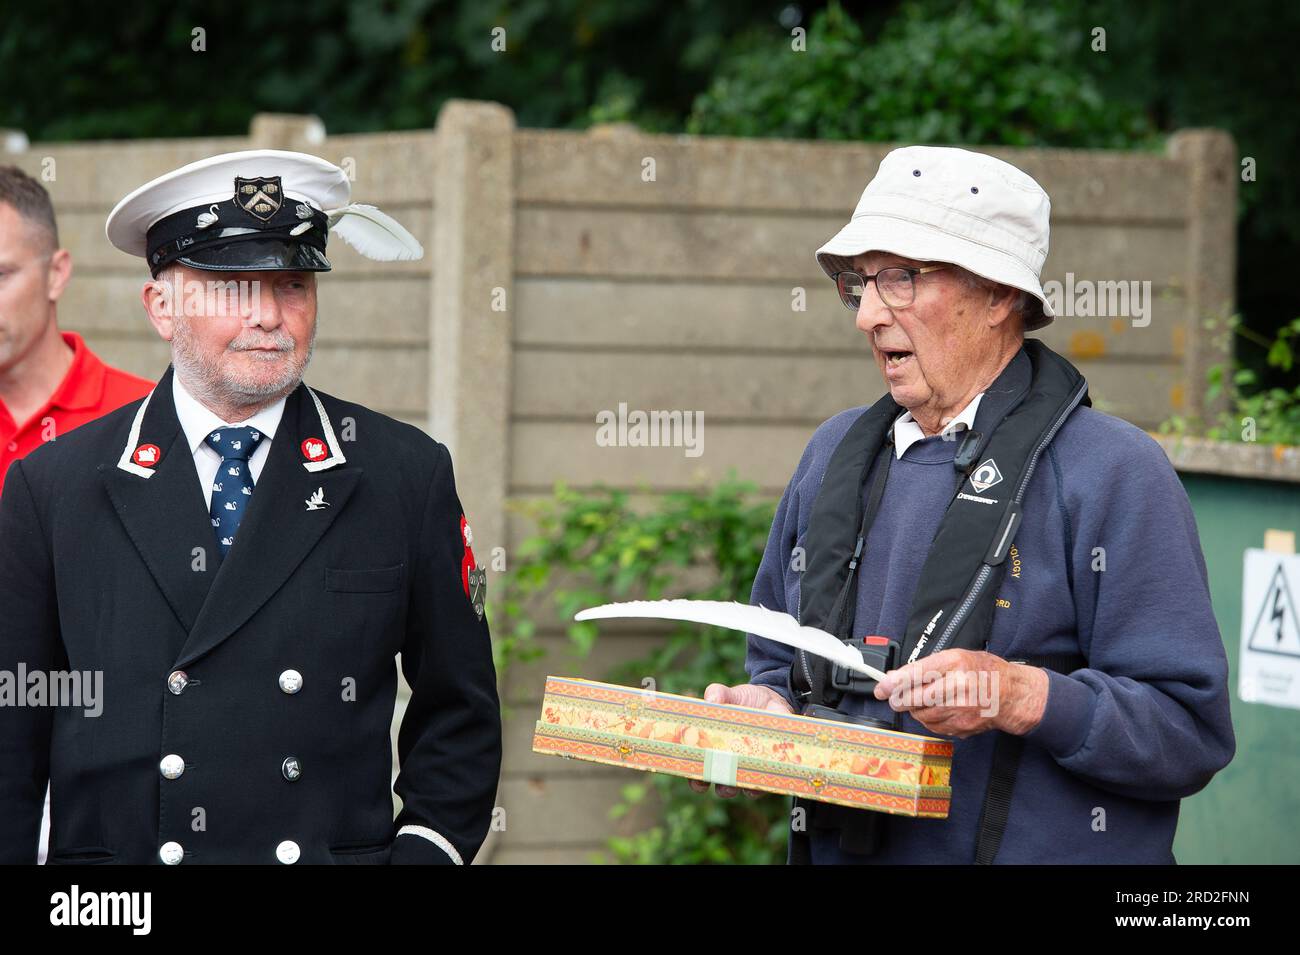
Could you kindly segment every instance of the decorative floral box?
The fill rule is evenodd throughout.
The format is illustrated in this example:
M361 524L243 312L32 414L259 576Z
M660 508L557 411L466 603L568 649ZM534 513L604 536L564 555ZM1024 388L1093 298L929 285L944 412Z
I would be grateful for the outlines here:
M550 676L532 744L535 752L637 769L912 817L946 818L949 813L952 743L936 738L854 724L713 703L677 695L577 679Z

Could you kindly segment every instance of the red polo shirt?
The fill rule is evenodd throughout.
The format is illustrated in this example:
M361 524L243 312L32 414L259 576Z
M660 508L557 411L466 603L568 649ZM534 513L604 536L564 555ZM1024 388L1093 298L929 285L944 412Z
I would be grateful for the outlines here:
M79 334L62 331L63 340L74 350L73 360L64 378L42 408L25 423L16 423L4 403L0 400L0 493L3 489L4 479L11 462L25 456L47 439L60 437L81 425L146 395L153 389L155 383L106 365L90 351ZM53 421L49 429L43 422L47 417Z

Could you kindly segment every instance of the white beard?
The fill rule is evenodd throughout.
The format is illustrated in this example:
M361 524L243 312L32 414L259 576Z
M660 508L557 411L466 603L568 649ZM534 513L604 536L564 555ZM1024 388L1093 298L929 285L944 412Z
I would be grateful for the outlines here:
M284 371L273 378L256 377L229 371L220 362L210 360L196 349L190 323L196 319L188 316L175 316L173 320L172 361L185 386L195 398L209 407L227 407L268 406L292 392L301 380L313 354L316 328L313 322L307 353L300 364L292 358ZM292 343L292 339L281 330L277 330L277 344Z

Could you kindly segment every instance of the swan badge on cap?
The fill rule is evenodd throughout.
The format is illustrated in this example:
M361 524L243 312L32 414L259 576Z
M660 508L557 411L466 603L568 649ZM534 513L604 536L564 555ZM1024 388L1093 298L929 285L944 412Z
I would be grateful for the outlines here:
M120 201L107 218L106 235L112 244L128 254L145 257L155 278L171 262L212 271L329 271L332 267L325 254L329 233L336 233L361 254L376 261L417 260L423 256L422 244L394 219L373 206L351 203L351 184L343 168L310 154L275 150L247 150L196 161L141 186Z

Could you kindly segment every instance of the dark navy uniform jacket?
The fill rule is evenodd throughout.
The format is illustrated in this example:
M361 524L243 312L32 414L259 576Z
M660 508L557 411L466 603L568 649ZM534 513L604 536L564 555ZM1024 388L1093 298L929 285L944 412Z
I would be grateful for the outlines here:
M488 628L468 597L462 571L467 549L449 452L412 426L300 385L290 394L234 546L221 561L193 459L175 413L169 369L151 395L57 439L11 467L0 503L0 673L102 672L102 712L62 705L0 707L0 862L34 862L47 778L51 789L51 862L318 863L471 861L489 827L500 767L501 728ZM394 821L391 734L398 654L412 693L398 736L400 813Z

